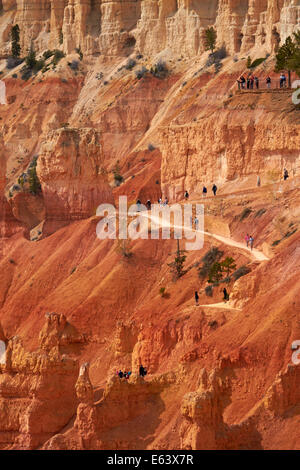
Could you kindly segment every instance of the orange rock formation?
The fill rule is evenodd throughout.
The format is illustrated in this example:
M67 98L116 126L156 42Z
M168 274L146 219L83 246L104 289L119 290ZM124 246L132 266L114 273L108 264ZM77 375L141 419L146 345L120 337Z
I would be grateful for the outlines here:
M0 339L6 345L6 364L0 364L0 449L300 449L300 366L292 362L292 343L300 339L299 277L300 273L300 205L299 108L292 103L292 90L277 88L278 77L274 72L274 53L287 36L296 30L300 7L295 0L207 1L176 0L111 1L51 0L46 2L2 0L0 22L0 72L6 87L6 104L0 105ZM183 276L175 282L170 270L177 248L176 240L98 240L96 208L103 202L118 205L118 196L127 195L129 205L139 199L144 203L168 196L170 203L184 203L184 191L189 190L189 202L204 203L205 233L203 249L186 253ZM23 63L7 69L6 59L10 52L11 25L19 24L23 58L32 42L39 60L47 49L59 49L66 54L56 64L48 57L42 69L26 80L22 79ZM221 258L232 257L239 271L211 289L199 269L212 246L223 252ZM264 59L254 72L260 79L261 89L242 92L237 90L236 78L246 71L247 57ZM218 49L224 46L222 59L214 65L202 39L206 27L216 27ZM246 232L254 236L254 252L245 245ZM267 72L271 74L273 87L270 92L264 87ZM130 379L120 379L117 370L132 371ZM224 285L230 294L229 304L222 301ZM144 379L138 373L141 363L149 370ZM215 182L219 189L214 198L210 188ZM209 188L206 199L201 193L204 183ZM283 182L283 169L288 168L289 178ZM195 305L194 292L199 291L199 306ZM158 65L165 64L166 69L159 75ZM42 189L32 189L32 179Z

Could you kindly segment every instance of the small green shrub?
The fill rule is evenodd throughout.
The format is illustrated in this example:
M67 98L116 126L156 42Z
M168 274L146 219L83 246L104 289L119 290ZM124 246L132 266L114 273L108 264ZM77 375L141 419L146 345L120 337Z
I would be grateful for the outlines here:
M257 67L263 62L267 59L265 58L259 58L255 60L251 63L250 68L253 69Z
M46 50L43 54L44 59L46 60L54 55L54 51L50 50Z
M114 179L116 186L120 186L120 185L124 180L123 176L120 173L119 161L118 160L115 166L112 171L113 171Z
M155 150L155 146L153 144L149 143L148 146L148 150L151 152Z
M255 213L254 218L258 218L260 217L265 213L266 213L267 210L263 208L259 210Z
M54 51L53 58L51 63L53 66L54 69L55 67L64 56L65 58L65 53L64 55L63 51L57 49L55 50Z
M166 289L165 287L161 287L159 290L159 293L161 297L165 297Z
M44 68L45 64L45 60L44 59L40 59L38 60L37 60L33 68L33 72L36 73Z
M131 58L129 59L128 60L125 66L126 71L127 70L131 70L135 67L136 63L137 62L133 59Z
M205 292L206 296L211 297L213 296L213 287L210 285L205 287Z
M143 66L141 69L136 71L135 74L138 80L142 79L146 74L147 74L148 70L147 68Z
M246 208L242 211L239 221L240 219L240 223L242 221L249 216L252 211L252 209L250 208Z
M235 281L239 279L241 277L251 272L251 269L248 267L244 265L240 267L232 274L232 276Z
M118 240L117 251L125 258L131 258L133 255L130 245L130 240L126 239L128 240Z
M153 66L155 67L151 67L150 73L157 78L164 78L166 77L168 73L168 69L166 64L164 61L160 60Z
M6 67L9 71L10 70L16 67L22 63L24 59L22 59L18 57L8 57L6 60Z
M221 251L216 247L212 247L204 256L201 260L203 264L198 270L198 274L200 278L204 278L208 275L212 265L217 261L223 256L223 252Z

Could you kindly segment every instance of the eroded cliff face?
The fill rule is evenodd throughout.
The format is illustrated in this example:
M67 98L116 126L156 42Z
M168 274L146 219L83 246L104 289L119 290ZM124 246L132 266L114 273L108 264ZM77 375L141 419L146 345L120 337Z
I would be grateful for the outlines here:
M7 152L3 140L2 135L0 138L0 257L4 256L6 249L6 243L7 239L16 233L28 234L28 231L26 231L24 226L16 220L12 212L11 207L8 202L5 195L5 190L7 181L6 178L6 166Z
M168 194L172 200L181 199L186 188L201 193L203 185L215 183L221 185L228 181L234 181L238 176L243 178L260 175L264 180L271 180L272 172L277 173L283 168L288 168L293 175L298 174L300 169L299 138L299 125L297 116L291 117L283 112L281 124L278 128L272 124L282 109L293 109L290 95L282 93L275 96L271 94L256 94L236 95L228 99L226 95L226 89L220 90L225 79L222 77L222 84L219 80L220 92L225 95L216 99L214 106L210 106L209 113L204 103L194 95L193 104L172 123L167 127L161 129L162 173L162 184L163 192Z
M76 360L61 354L60 348L62 332L66 329L67 324L66 320L62 315L48 314L45 328L41 333L39 350L35 352L29 352L23 347L21 339L16 336L7 341L6 358L5 364L0 366L0 413L1 417L0 444L1 449L11 448L26 449L35 448L51 435L58 432L71 418L76 408L75 385L78 373L78 365ZM73 339L69 335L68 344L72 343Z
M0 369L0 448L87 449L166 449L299 448L299 366L291 364L291 342L299 338L300 198L299 110L292 103L290 90L237 92L236 78L246 70L246 57L264 57L297 28L300 2L267 0L237 1L160 0L126 1L55 0L42 2L2 0L3 12L0 18L0 53L8 55L10 25L19 23L23 55L33 39L36 51L59 48L68 54L52 69L34 75L27 81L20 79L21 65L8 71L4 58L0 65L7 92L7 104L0 106L0 129L3 134L0 150L1 241L5 248L0 260L0 337L7 345L7 364ZM127 195L129 203L168 196L171 202L182 201L185 188L189 190L191 200L205 204L206 231L203 249L187 253L184 276L174 283L170 270L176 250L176 240L130 240L126 257L118 240L98 240L96 208L103 202L112 203L121 195ZM205 255L215 245L228 257L233 257L238 268L247 268L240 280L229 279L230 304L222 304L222 284L207 292L206 280L197 274ZM208 52L203 53L203 29L215 25L218 45L228 49L219 69L207 64ZM36 158L41 193L33 194L27 187L8 193ZM274 58L273 54L254 70L262 84L270 71L275 89ZM251 232L261 253L259 258L241 245L247 232ZM202 199L202 184L218 183L218 196ZM161 77L151 73L160 53L169 71ZM117 164L124 181L116 187L113 171ZM24 237L19 220L39 236ZM132 370L131 378L119 380L116 370ZM141 363L149 369L145 380L137 375ZM280 179L285 166L291 177L285 182ZM195 306L194 291L199 290L200 306ZM137 62L132 69L127 63L129 55ZM73 51L79 46L84 58ZM257 174L261 176L261 186L257 188Z
M241 0L216 0L212 1L206 0L201 2L194 0L131 0L125 1L95 0L46 0L42 2L35 0L3 0L2 33L2 53L8 52L9 48L8 44L10 25L17 22L21 30L21 45L25 52L33 40L38 50L62 46L65 52L70 53L78 46L86 54L100 53L106 56L126 56L135 49L143 54L154 55L168 48L176 55L195 56L203 51L203 33L206 28L215 25L218 35L218 45L224 44L230 53L246 52L254 47L271 51L282 41L297 28L300 5L296 0Z
M69 221L82 219L95 215L98 205L102 203L113 203L113 198L111 189L107 182L105 170L103 165L100 134L93 129L71 129L60 129L49 134L46 141L42 144L37 166L37 172L42 188L46 211L46 217L44 227L44 234L50 234Z

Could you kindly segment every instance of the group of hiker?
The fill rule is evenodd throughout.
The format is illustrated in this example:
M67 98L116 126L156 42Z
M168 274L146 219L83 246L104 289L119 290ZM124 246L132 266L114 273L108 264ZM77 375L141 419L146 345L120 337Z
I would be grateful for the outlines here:
M130 371L124 371L124 372L120 370L119 369L116 373L119 377L120 379L124 378L128 380L131 377L129 376L133 373Z
M223 292L223 298L224 302L230 301L229 300L229 294L226 288L225 287L220 291ZM198 291L195 291L195 302L196 306L199 306L199 295Z
M203 198L204 196L205 198L208 192L208 190L206 186L204 184L202 191ZM212 189L212 193L213 191L214 196L216 196L217 190L218 189L216 185L217 184L213 184ZM188 191L185 191L184 196L185 200L187 200L189 199L189 195Z
M238 88L239 90L244 89L252 90L253 88L259 89L260 85L260 80L262 79L257 76L258 75L249 74L245 77L244 73L237 80ZM279 80L280 89L281 88L283 88L287 86L287 79L285 74L281 73ZM268 89L270 89L272 84L272 80L270 76L268 74L267 77L264 79Z
M237 81L238 86L238 90L247 88L248 89L253 89L255 84L256 89L260 89L259 88L260 79L256 76L250 75L248 75L246 79L245 76L242 74ZM269 84L271 84L271 78L268 76L266 79L267 86Z
M246 244L247 248L248 248L250 244L251 251L252 251L254 243L254 237L251 235L250 235L247 233L245 237Z
M164 202L161 196L158 200L158 204L161 206L167 206L169 202L168 198L166 197L164 198Z
M128 380L132 374L132 372L130 371L126 371L118 370L117 369L116 374L121 379L126 378L124 379ZM140 364L139 371L139 375L143 377L145 377L147 374L147 369L141 365Z
M141 212L141 206L142 204L139 198L136 202L137 210L137 212ZM146 206L147 210L151 210L151 206L152 204L150 199L148 199L146 203Z

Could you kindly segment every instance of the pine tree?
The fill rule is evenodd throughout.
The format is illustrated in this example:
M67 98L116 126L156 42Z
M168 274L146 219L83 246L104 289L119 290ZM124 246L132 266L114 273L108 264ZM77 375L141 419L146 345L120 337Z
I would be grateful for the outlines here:
M31 167L29 171L29 189L33 194L37 194L40 191L41 187L40 182L37 175L36 169L36 165L35 165Z
M168 265L171 269L172 274L173 272L173 280L177 281L176 280L183 276L186 272L184 269L184 263L186 259L185 250L180 250L179 240L177 240L177 250L175 258L173 262L168 264Z
M295 42L295 50L290 59L288 59L288 65L290 69L291 70L296 72L298 76L300 73L300 31L299 31L295 33L293 33Z
M217 34L216 30L212 27L205 29L205 50L210 50L212 54L213 53L215 49L216 44Z
M60 29L59 34L59 44L62 45L63 43L63 34L62 29Z
M227 275L227 278L233 270L234 271L236 268L235 260L231 257L226 257L221 263L221 267L224 273L225 271Z
M114 178L116 186L119 186L124 180L123 176L120 173L120 172L119 159L113 169Z
M276 60L275 71L278 72L285 70L288 72L288 86L291 87L291 71L294 70L293 62L297 53L297 47L293 42L290 36L286 40L284 44L280 47L276 56Z
M20 43L20 30L18 24L17 24L13 26L11 30L11 37L12 43L11 48L12 56L15 57L19 57L20 55L21 50Z
M211 267L209 273L207 282L213 284L217 284L223 277L223 272L221 264L219 262L215 262Z
M27 56L25 60L25 62L26 64L29 69L33 69L36 64L36 53L34 49L32 42Z

